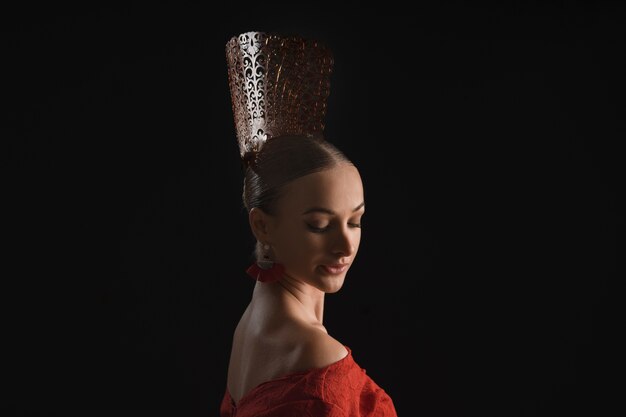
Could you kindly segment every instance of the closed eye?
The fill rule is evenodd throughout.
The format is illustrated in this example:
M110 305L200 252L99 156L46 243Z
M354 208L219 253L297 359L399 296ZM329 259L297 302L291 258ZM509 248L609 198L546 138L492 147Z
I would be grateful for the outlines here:
M328 230L329 226L323 227L318 227L308 224L307 225L308 229L313 232L316 233L322 233Z
M322 227L318 227L308 224L307 223L307 228L311 231L315 233L323 233L327 231L330 227L330 225L328 226ZM359 223L348 223L348 227L349 226L353 228L360 228L363 226Z

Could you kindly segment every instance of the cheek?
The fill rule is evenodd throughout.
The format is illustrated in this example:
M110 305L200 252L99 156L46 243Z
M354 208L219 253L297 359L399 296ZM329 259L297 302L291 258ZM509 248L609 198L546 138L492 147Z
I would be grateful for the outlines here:
M284 260L296 261L300 260L305 261L324 249L324 242L323 237L312 233L304 233L296 234L290 233L281 240L281 255L286 259Z

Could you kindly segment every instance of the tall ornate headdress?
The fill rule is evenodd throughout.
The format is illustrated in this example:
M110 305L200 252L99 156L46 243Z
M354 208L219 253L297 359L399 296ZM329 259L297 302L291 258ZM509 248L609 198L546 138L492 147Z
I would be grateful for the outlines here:
M295 36L284 36L261 32L246 32L231 38L226 45L226 53L229 84L237 138L242 162L247 166L255 161L256 156L266 141L281 135L317 135L323 133L326 111L326 100L330 91L330 76L332 72L333 62L331 51L324 45L317 41Z

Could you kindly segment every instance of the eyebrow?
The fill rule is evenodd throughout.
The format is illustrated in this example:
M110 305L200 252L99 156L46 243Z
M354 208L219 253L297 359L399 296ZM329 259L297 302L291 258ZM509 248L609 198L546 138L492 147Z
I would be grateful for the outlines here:
M304 215L309 214L315 212L319 212L331 215L337 214L333 211L327 208L321 207L314 207L310 208L301 214ZM357 207L353 209L353 213L364 207L365 202L361 202Z

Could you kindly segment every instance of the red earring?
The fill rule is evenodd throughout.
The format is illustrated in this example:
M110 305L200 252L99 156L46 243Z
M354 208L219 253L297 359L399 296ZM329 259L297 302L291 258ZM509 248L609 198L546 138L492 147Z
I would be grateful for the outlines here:
M274 282L282 278L284 271L284 265L271 261L267 255L265 255L263 260L258 261L252 264L246 271L253 279L266 283L270 282ZM262 246L266 251L269 250L269 245L266 244Z
M271 282L277 281L282 278L284 272L284 268L281 264L275 263L269 268L265 269L259 265L259 263L255 262L246 270L247 274L256 280L266 283Z

